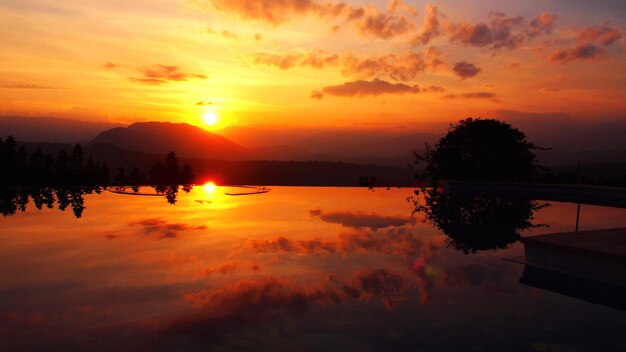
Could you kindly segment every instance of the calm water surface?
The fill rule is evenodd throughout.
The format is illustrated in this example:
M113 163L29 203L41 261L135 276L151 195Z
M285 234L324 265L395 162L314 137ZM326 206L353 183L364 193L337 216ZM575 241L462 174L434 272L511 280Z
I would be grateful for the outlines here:
M400 189L368 191L362 188L331 188L273 187L271 193L247 196L226 196L227 188L197 188L179 195L177 205L170 205L161 197L146 197L109 193L86 195L83 216L77 220L71 210L37 209L30 204L26 211L0 219L0 351L40 350L45 351L97 350L108 351L174 350L179 351L294 351L593 351L626 350L626 312L518 283L525 266L506 259L523 260L523 245L516 243L507 248L466 254L449 246L449 239L420 214L412 215L415 206L406 199L414 190ZM550 225L523 231L522 236L574 230L576 204L552 203L534 214L534 223ZM626 226L626 210L582 205L581 230Z

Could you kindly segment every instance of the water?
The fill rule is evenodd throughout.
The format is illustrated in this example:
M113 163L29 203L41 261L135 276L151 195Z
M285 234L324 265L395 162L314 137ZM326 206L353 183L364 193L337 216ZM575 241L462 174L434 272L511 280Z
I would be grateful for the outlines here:
M26 210L0 219L0 351L40 350L51 351L91 350L114 351L166 350L191 351L265 350L274 351L437 351L466 350L487 351L626 350L626 312L518 283L525 267L515 261L523 259L523 244L513 242L504 249L462 252L422 214L413 214L414 204L407 201L413 189L369 190L360 188L273 187L270 193L245 196L226 196L234 189L195 187L189 194L179 193L176 205L170 205L162 198L105 193L86 195L80 219L71 210L37 209L31 203ZM535 212L533 223L550 226L524 229L522 236L575 230L576 204L554 203ZM626 226L626 210L582 205L580 230Z

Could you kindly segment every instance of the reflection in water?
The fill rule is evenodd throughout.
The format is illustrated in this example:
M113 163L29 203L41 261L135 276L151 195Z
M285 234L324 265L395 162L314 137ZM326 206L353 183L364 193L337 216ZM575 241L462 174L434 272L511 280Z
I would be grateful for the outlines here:
M72 208L74 214L77 218L81 217L85 208L84 203L84 194L100 193L106 188L97 186L90 187L54 188L47 187L39 188L34 187L24 188L6 188L0 190L0 206L3 216L9 216L13 215L18 211L25 212L30 199L32 200L37 209L41 210L44 206L50 209L54 207L55 203L58 204L58 209L62 211L66 210L68 206Z
M185 184L181 185L177 184L161 184L150 186L155 192L146 191L147 186L137 186L138 185L130 186L119 186L109 187L109 192L120 194L140 196L164 196L169 204L172 205L176 204L179 191L181 188L185 193L189 193L193 188L193 184Z
M78 222L57 212L43 212L36 217L18 216L0 222L0 264L0 350L15 351L49 350L182 351L315 350L378 351L455 350L529 351L535 342L586 343L600 350L615 350L626 327L625 316L570 300L542 294L517 283L523 267L500 259L523 254L518 244L504 250L468 256L445 246L445 237L428 222L417 221L409 215L414 206L403 200L413 191L402 189L371 193L362 189L278 187L265 196L231 197L238 189L219 186L213 195L201 186L186 194L181 192L176 207L145 197L126 197L108 192L84 197L89 205L89 216ZM562 203L547 209L553 219L563 215ZM614 214L616 225L623 224L623 213ZM589 217L584 224L606 223ZM539 212L539 221L545 221L545 212ZM594 341L603 338L602 347Z
M158 194L164 194L167 201L171 205L176 204L178 193L181 186L176 184L177 185L158 185L152 186ZM193 185L187 184L189 185L182 185L182 189L185 193L189 193L193 189Z
M0 188L0 210L4 216L9 216L14 215L17 211L25 212L30 199L38 210L45 208L53 209L56 202L59 210L64 211L70 206L74 214L77 218L81 218L85 209L84 200L84 195L95 193L99 194L108 188L97 186L89 186L85 187L65 187L61 188L53 187ZM140 186L132 186L128 187L132 192L127 191L127 187L111 187L109 190L114 193L135 195L164 196L169 204L176 205L179 188L188 193L193 189L193 185L156 185L152 187L156 193L143 193Z
M484 196L462 197L442 194L435 189L423 189L416 192L418 198L421 193L424 197L424 202L413 199L415 207L414 213L421 213L446 235L450 246L467 254L483 250L503 249L520 240L519 230L545 226L532 223L534 212L547 206L531 200L510 197Z

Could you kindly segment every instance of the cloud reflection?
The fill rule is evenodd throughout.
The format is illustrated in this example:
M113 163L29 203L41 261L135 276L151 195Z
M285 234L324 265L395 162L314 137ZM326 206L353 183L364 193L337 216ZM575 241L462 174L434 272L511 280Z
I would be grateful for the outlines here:
M205 230L207 227L203 225L201 226L196 226L180 223L171 223L159 218L154 218L150 219L146 219L137 221L129 222L128 225L142 227L141 233L146 236L155 236L159 239L172 238L176 238L180 232L199 230Z
M414 217L406 216L385 216L372 213L346 211L326 212L319 209L310 210L311 217L318 217L324 222L340 224L345 227L357 228L369 228L373 230L390 227L398 227L406 225L415 224L416 220Z

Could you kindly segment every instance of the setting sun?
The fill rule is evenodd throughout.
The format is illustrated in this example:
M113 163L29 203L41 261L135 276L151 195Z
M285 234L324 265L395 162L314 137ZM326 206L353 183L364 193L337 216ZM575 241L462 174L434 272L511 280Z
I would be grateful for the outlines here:
M203 186L204 190L207 194L213 194L217 190L217 186L214 182L210 181Z
M213 111L208 111L203 115L203 119L206 124L210 126L213 126L217 124L219 119L217 114Z

